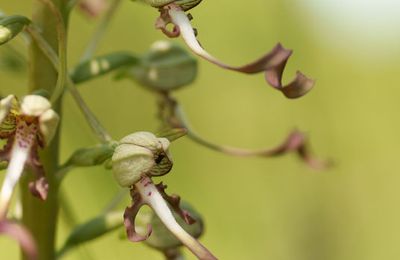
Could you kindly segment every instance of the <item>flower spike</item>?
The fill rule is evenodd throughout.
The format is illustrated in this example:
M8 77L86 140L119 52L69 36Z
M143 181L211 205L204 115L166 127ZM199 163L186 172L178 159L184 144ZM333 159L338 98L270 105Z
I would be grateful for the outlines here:
M160 12L160 16L156 22L156 28L162 30L164 34L171 38L181 36L192 51L199 56L222 68L248 74L254 74L262 72L266 73L266 80L271 86L280 91L288 98L297 98L306 94L314 86L314 81L308 78L304 75L298 72L294 81L285 86L281 82L284 69L288 60L292 53L292 51L284 48L281 44L277 44L271 51L259 59L253 62L243 66L234 66L228 65L215 58L204 49L196 38L196 32L190 23L190 18L193 16L188 16L183 8L176 3L170 3L159 8ZM171 31L167 29L167 25L171 23L175 25Z
M29 184L29 188L33 195L45 201L47 195L48 185L44 175L44 171L38 156L38 149L48 145L55 134L58 125L59 117L51 108L50 102L43 97L36 95L29 95L24 97L20 103L15 96L11 95L0 101L0 139L6 139L7 143L0 152L0 160L9 162L5 178L0 193L0 218L5 217L14 189L20 178L26 165L30 167L37 176L37 180Z

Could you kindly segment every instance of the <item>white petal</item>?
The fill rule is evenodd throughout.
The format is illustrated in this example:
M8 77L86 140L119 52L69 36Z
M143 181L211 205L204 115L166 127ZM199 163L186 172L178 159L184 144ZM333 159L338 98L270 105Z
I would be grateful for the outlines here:
M26 147L21 147L15 144L13 150L12 148L11 158L6 174L0 194L0 218L5 216L15 187L19 180L23 172L25 164L29 156L29 151L31 147L30 146Z
M168 206L156 187L153 183L150 178L144 178L139 182L135 184L135 186L140 194L142 199L144 203L148 204L154 211L170 232L176 236L180 241L200 259L215 259L209 251L201 244L194 238L183 229L177 222Z
M172 8L168 11L173 23L178 26L181 34L183 38L186 43L192 50L194 52L198 55L218 65L221 65L220 62L204 50L199 43L195 35L194 30L185 12L178 8L170 7Z
M55 134L56 133L59 121L59 117L57 113L53 110L49 109L39 116L39 126L40 132L44 139L45 145L48 145L51 141Z
M51 108L51 103L45 98L41 96L37 95L28 95L23 98L23 99L21 103L21 111L24 115L31 116L39 116Z

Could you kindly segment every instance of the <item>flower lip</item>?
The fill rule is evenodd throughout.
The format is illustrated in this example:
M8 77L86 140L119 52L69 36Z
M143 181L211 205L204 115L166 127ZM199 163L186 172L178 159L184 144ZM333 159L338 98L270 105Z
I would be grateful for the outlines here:
M303 74L298 72L294 80L286 85L282 84L282 76L287 62L293 51L284 48L281 44L277 44L271 51L257 60L243 66L232 66L222 62L207 52L197 40L195 31L190 23L190 20L184 10L178 3L173 2L160 8L160 16L156 22L156 28L161 30L166 35L171 38L180 36L181 35L185 42L192 51L199 56L222 68L248 74L254 74L264 72L266 80L272 87L281 92L288 98L297 98L303 96L314 87L314 81L308 78ZM167 25L171 23L174 25L173 30L171 31L167 29Z

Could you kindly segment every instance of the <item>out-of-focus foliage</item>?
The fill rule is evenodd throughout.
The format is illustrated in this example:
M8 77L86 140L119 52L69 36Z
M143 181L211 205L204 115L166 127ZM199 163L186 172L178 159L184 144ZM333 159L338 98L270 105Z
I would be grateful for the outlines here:
M204 2L192 11L201 42L209 51L230 62L240 64L260 55L280 41L295 52L289 64L285 80L290 80L298 67L318 81L315 88L306 96L298 100L288 100L266 86L263 79L228 72L199 60L199 76L192 87L178 91L177 95L196 129L211 140L239 146L263 147L267 144L274 144L295 127L308 131L314 151L321 156L332 158L336 166L325 172L314 172L297 160L295 156L287 156L277 159L237 159L210 151L191 142L186 137L173 143L171 150L175 163L171 173L166 177L170 192L177 192L197 208L205 218L206 232L202 239L220 259L340 260L398 259L400 255L398 244L400 240L400 209L397 202L399 197L400 169L398 158L400 123L398 116L400 93L398 74L400 67L400 37L397 26L400 9L393 7L395 1L375 1L374 15L366 16L371 1L340 1L334 10L328 3L336 1L256 0L248 2L221 0ZM109 76L83 85L80 89L88 103L116 139L135 131L157 129L155 99L150 92L129 81L114 82ZM129 1L125 1L98 52L103 55L120 49L142 54L156 40L165 39L161 33L152 28L158 14L154 9ZM79 222L83 222L102 209L118 190L110 171L99 167L74 170L63 184ZM162 259L160 254L142 245L119 240L118 234L112 233L71 254L66 259L110 259ZM95 140L73 101L67 96L64 105L63 160L76 148L94 145ZM70 47L70 66L75 65L95 24L77 14L71 18ZM24 93L26 78L2 69L0 73L1 81L1 94ZM1 8L7 13L30 14L29 5L14 1L2 1ZM0 236L0 250L9 252L11 259L16 259L19 249L10 241ZM59 237L60 246L69 229L62 221ZM122 205L130 203L128 196Z

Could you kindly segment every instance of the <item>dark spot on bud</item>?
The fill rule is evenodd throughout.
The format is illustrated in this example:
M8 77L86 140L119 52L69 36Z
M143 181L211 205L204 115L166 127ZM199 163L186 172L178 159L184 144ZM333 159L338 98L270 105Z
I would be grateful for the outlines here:
M164 158L165 156L162 154L161 154L157 155L157 157L155 159L156 164L162 163L161 162Z

